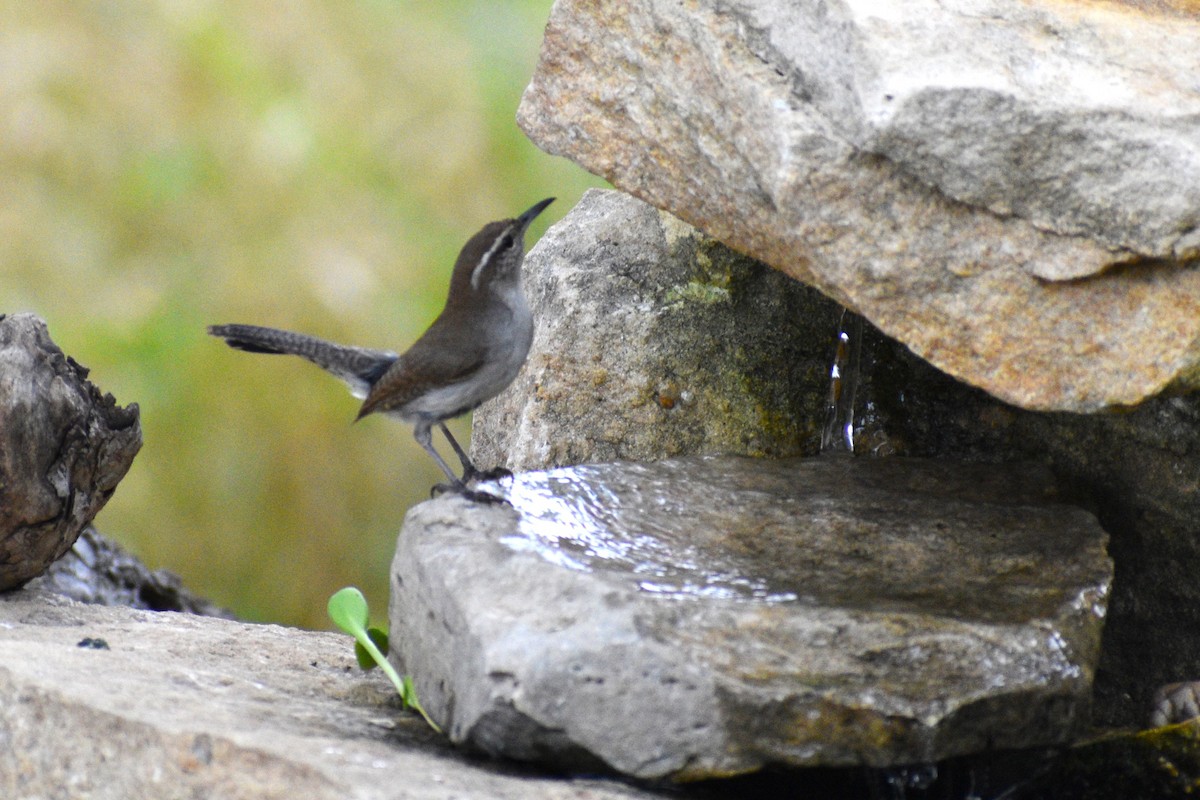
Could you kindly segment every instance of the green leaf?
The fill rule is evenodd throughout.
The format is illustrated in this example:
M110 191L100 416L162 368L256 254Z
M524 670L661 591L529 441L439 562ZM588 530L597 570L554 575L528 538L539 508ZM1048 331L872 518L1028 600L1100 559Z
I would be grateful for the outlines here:
M369 611L367 602L361 591L354 587L345 587L331 596L328 602L328 613L333 622L344 631L358 638L360 634L366 635L366 630L369 620Z
M418 701L411 677L401 678L385 657L388 644L387 635L376 627L368 631L369 611L366 599L356 587L346 587L332 595L327 606L330 618L337 626L354 637L356 641L355 652L361 666L369 659L378 665L387 676L400 696L405 709L411 708L417 711L436 732L441 733L441 729L428 715Z
M355 646L355 655L361 670L371 670L377 666L374 659L363 645L356 641ZM366 634L381 652L387 653L389 646L388 636L386 632L376 627L369 627Z

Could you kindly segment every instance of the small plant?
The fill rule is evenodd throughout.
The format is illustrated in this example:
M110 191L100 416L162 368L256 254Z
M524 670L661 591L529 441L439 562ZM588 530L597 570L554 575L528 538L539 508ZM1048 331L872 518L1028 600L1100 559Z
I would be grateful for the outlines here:
M328 601L328 613L333 622L356 640L355 650L358 663L366 670L378 665L396 688L405 709L411 708L419 713L434 730L441 734L441 729L428 715L419 703L411 677L407 676L401 678L385 657L384 652L388 647L387 634L377 628L368 628L369 618L368 604L362 593L355 587L346 587L333 594Z

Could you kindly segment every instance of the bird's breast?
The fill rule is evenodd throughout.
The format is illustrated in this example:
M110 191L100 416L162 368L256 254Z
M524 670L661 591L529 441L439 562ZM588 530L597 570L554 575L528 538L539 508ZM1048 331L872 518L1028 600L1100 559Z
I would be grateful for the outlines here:
M508 311L507 334L492 337L492 351L488 360L496 366L496 381L502 384L497 393L507 386L516 376L527 358L531 345L534 332L534 322L532 313L519 287L516 291L508 293L503 299Z

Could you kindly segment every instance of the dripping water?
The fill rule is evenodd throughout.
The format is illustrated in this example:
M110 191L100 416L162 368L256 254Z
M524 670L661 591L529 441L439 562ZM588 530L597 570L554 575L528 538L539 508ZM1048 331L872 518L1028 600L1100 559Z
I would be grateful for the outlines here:
M821 453L840 452L853 453L855 448L855 402L862 371L862 343L864 332L863 317L843 309L839 322L835 350L830 371L830 384L821 444Z

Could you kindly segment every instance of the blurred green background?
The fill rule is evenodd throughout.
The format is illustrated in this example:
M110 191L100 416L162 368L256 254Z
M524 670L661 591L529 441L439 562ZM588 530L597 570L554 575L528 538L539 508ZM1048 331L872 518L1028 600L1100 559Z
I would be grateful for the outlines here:
M402 423L376 416L351 426L358 404L339 383L303 361L237 353L203 332L209 322L250 322L302 330L344 342L402 350L422 332L439 311L457 250L486 221L514 215L546 195L560 198L535 224L531 242L600 180L533 148L513 122L520 95L533 71L551 0L483 1L152 0L99 3L4 0L0 4L0 312L32 311L44 317L58 346L92 370L92 380L123 404L140 404L145 442L133 468L95 524L153 566L176 570L190 588L228 606L244 618L324 628L327 596L345 584L363 587L378 619L386 615L388 565L403 516L442 477ZM470 428L464 419L452 428L465 439Z

